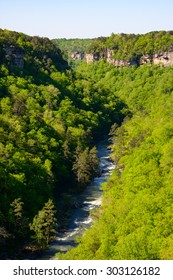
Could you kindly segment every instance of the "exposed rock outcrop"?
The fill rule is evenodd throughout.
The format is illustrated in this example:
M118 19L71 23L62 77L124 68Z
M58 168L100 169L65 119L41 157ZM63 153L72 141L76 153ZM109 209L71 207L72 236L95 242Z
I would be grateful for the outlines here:
M146 54L142 56L139 61L139 65L147 64L148 63L152 63L152 59L153 60L151 55L147 54Z
M85 59L85 57L84 52L80 52L76 51L76 52L71 53L71 58L74 60L81 60Z
M107 52L106 61L111 64L115 65L117 67L124 66L128 66L129 64L129 62L122 59L114 59L113 56L113 51L108 49Z
M87 63L90 63L95 61L94 56L93 54L86 54L85 57Z
M89 53L90 54L86 54L85 57L87 63L88 63L100 60L100 59L104 57L101 57L101 56L97 54L93 54Z
M24 52L23 52L17 48L13 46L7 46L9 47L5 47L5 49L6 55L10 57L11 59L12 57L12 61L13 65L21 69L23 69L24 65Z
M86 60L87 63L92 63L95 61L99 61L99 60L104 58L107 62L116 66L116 67L125 66L131 66L137 64L137 65L141 65L150 63L157 64L161 64L165 66L168 66L173 65L173 52L165 52L158 54L151 55L149 54L145 54L141 56L139 56L139 58L133 61L133 60L130 61L122 59L115 59L114 56L113 50L107 49L106 51L99 54L95 54L89 53L86 54L78 52L72 53L71 58L76 60L78 59L82 60Z
M164 52L161 54L155 54L153 57L153 63L156 64L163 64L164 66L168 66L173 65L173 52Z

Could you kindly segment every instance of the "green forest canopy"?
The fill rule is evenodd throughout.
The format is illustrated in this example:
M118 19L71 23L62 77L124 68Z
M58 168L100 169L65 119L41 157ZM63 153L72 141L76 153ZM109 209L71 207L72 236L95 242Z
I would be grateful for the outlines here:
M132 118L126 117L120 127L112 127L111 138L112 136L112 157L116 164L116 168L113 174L108 181L103 186L104 193L102 207L94 214L95 220L94 225L81 239L78 246L64 255L57 255L57 258L64 259L154 259L173 259L173 199L172 176L173 159L172 155L173 133L172 115L173 93L173 68L169 67L165 68L157 66L143 66L136 68L109 69L105 75L103 64L97 63L83 68L79 68L84 75L90 73L90 78L94 77L100 85L106 86L127 105L132 114Z
M142 55L147 54L149 55L160 54L166 51L173 51L173 31L154 31L156 32L151 32L144 34L126 34L122 33L120 34L116 34L112 33L110 37L102 37L91 39L54 39L53 41L66 55L68 52L68 57L70 57L71 53L77 51L77 52L90 53L100 55L104 54L108 49L113 51L113 59L123 59L129 61L134 61L138 62L139 59Z
M113 102L111 105L109 91L105 88L97 88L94 82L83 79L76 73L68 68L67 62L63 59L60 51L48 38L30 37L21 33L0 30L0 55L1 59L0 72L0 190L0 219L1 235L0 244L4 250L9 246L9 250L17 244L16 240L21 241L21 233L15 229L15 207L20 208L29 225L34 217L49 199L53 199L60 211L58 218L63 221L64 208L68 209L70 205L62 205L62 197L66 193L74 194L82 190L95 174L97 162L94 142L109 131L111 124L115 121L120 124L124 116L124 105L116 96L112 97ZM23 235L24 240L31 235L28 228L28 236ZM119 114L113 115L115 108ZM11 209L11 204L16 206ZM106 107L110 104L110 110Z
M45 206L48 200L53 210L52 200L56 205L58 222L62 222L63 218L64 206L62 202L65 192L72 195L81 191L96 173L97 158L89 155L97 153L93 146L96 141L109 132L111 126L112 147L113 151L112 156L116 163L116 169L104 187L103 206L94 214L95 220L94 226L82 238L79 245L64 255L57 256L63 259L173 259L173 223L172 210L173 204L172 181L172 169L173 163L172 150L173 128L172 124L173 68L147 65L121 68L117 68L102 61L87 65L84 61L73 70L69 68L59 49L48 38L31 37L21 33L0 30L0 188L0 245L3 258L14 255L16 248L30 239L33 233L30 229L35 229L39 215L44 214ZM112 35L104 40L96 39L105 46L115 48L117 42L120 55L137 55L147 52L154 45L154 50L164 51L172 49L172 32L151 32L145 35ZM125 52L129 44L131 52ZM78 176L82 170L82 178ZM37 238L43 233L38 233ZM94 164L94 168L88 168Z

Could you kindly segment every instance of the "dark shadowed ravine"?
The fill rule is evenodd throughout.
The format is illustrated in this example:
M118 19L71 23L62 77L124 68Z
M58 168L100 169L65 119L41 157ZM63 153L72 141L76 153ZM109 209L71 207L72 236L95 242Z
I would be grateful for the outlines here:
M75 240L77 236L81 236L84 232L92 226L93 221L90 212L95 209L101 205L102 195L101 184L106 181L109 176L111 172L115 167L114 163L110 158L110 151L107 147L107 142L103 141L98 144L97 146L99 162L100 176L93 179L90 185L87 186L83 193L79 197L80 202L82 200L81 207L74 209L72 214L68 222L69 226L67 228L65 232L61 232L57 234L55 241L50 244L50 248L48 250L44 251L40 259L54 259L57 252L66 252L72 248L76 246Z

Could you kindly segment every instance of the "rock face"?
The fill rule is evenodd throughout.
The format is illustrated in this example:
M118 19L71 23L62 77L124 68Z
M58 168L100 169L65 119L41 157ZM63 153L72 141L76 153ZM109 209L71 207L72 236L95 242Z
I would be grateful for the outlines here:
M152 63L152 56L148 54L143 55L140 59L139 64L141 65L149 63Z
M98 61L103 58L101 55L95 54L86 54L85 57L87 63L94 62L94 61Z
M173 65L173 51L168 52L164 52L159 54L149 55L151 54L145 54L139 57L139 59L134 61L129 61L121 59L114 59L113 55L113 51L109 49L106 50L106 51L99 54L95 54L89 53L86 54L78 52L74 53L72 53L71 58L76 60L78 59L82 60L86 60L87 63L93 63L94 61L98 61L102 59L104 59L109 63L115 65L116 67L125 66L131 66L137 64L137 65L141 65L145 64L152 63L155 65L157 64L161 64L165 66L168 66Z
M87 63L90 63L95 61L94 56L93 54L86 54L85 57Z
M9 56L10 60L11 58L12 60L13 65L21 69L23 69L24 65L24 53L20 50L16 48L13 46L7 46L9 47L5 47L5 51L7 56Z
M165 52L157 54L151 55L146 54L141 57L140 61L140 65L148 63L153 63L155 65L160 64L165 66L169 66L173 65L173 52L169 51L171 52Z
M82 60L86 57L85 56L83 52L76 52L78 51L71 53L71 58L74 60Z
M153 63L156 64L163 64L164 66L168 66L173 65L173 52L165 52L161 54L155 54L153 57Z
M121 59L114 59L113 56L113 51L108 49L107 52L106 61L111 64L115 65L117 67L123 66L127 66L131 65L131 63L125 60Z

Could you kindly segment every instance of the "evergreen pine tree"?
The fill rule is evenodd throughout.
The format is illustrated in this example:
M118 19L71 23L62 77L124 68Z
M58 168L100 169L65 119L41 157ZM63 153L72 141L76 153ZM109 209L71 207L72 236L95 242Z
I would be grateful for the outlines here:
M54 205L51 199L49 199L47 203L46 202L42 210L41 209L35 217L34 216L33 222L30 226L30 229L34 231L35 232L35 236L34 237L37 241L38 245L42 248L47 248L49 243L50 242L54 240L56 232L56 226L57 226L55 214L56 212Z
M15 239L21 241L21 239L25 239L27 234L28 228L28 219L24 216L24 212L23 207L24 203L22 202L21 198L16 198L18 199L14 199L14 200L10 205L11 207L9 211L9 225L10 229L14 235Z
M99 161L97 155L97 150L95 146L89 151L89 158L90 166L92 174L92 176L94 176L98 175L99 171L98 173L98 167Z

